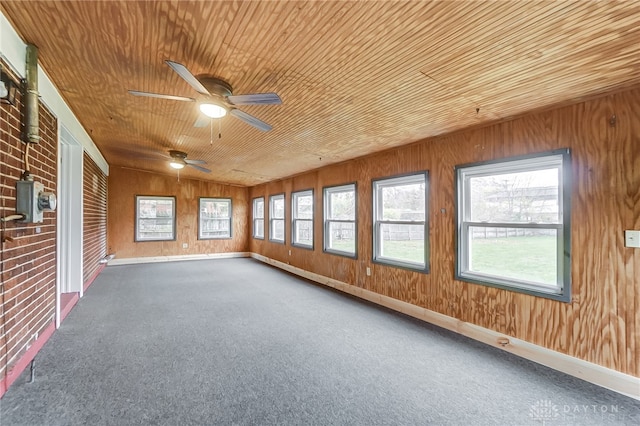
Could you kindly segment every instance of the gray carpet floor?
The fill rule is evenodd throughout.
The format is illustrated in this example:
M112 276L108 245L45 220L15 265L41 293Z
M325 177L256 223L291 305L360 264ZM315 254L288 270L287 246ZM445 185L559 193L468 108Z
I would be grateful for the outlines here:
M25 371L0 402L0 425L368 425L476 425L577 424L581 425L640 424L640 401L634 400L450 332L298 278L251 259L223 259L106 267L36 358L36 381L28 384L29 372Z

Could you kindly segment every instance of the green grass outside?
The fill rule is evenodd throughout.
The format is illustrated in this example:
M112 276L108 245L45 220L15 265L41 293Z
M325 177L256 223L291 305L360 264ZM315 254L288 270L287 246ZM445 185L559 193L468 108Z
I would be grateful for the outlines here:
M556 284L556 239L552 236L531 236L526 237L492 238L472 240L472 254L471 259L472 271L525 280L551 284ZM423 242L419 240L409 241L384 241L384 256L391 258L423 263L423 255L424 251ZM334 248L346 251L353 250L354 242L341 240L334 242Z
M551 284L556 284L556 238L552 236L530 236L526 237L475 239L472 242L471 271Z
M383 250L382 254L384 257L419 263L424 263L424 240L405 240L395 241L385 240L383 243Z

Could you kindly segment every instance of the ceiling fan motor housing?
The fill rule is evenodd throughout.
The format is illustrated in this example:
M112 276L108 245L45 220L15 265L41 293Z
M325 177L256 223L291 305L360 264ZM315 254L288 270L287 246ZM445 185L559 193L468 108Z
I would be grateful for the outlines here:
M196 77L209 92L211 95L218 96L222 98L225 98L232 95L233 90L231 85L227 82L211 75L203 74L205 75L199 75Z
M185 160L187 156L188 155L184 152L176 150L170 150L169 153L172 158L177 159Z

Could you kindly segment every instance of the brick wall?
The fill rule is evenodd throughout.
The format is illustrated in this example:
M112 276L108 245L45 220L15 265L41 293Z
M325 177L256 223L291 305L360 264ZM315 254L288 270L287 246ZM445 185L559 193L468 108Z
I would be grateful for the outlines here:
M84 153L83 182L83 282L86 283L96 272L100 267L99 260L103 258L106 254L107 234L107 177L86 152Z
M56 252L56 212L44 212L44 222L36 224L29 223L9 222L2 229L0 247L1 256L0 263L0 377L4 378L7 373L43 330L53 323L55 314ZM15 213L16 199L16 183L24 169L24 155L25 145L21 140L21 115L23 99L19 94L15 105L0 104L0 215L4 217ZM29 153L30 171L35 180L44 184L45 190L57 193L57 120L41 103L39 120L41 141L30 146ZM6 72L5 63L1 67Z

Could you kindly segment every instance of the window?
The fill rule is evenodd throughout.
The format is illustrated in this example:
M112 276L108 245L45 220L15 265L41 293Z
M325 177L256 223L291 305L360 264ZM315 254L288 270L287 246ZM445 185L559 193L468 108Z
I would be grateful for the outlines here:
M270 241L285 243L285 199L284 194L271 195L269 199L270 203L269 218L270 221L269 236Z
M147 196L136 196L136 214L135 241L157 241L176 240L175 231L176 227L175 220L175 197Z
M458 241L456 278L476 283L505 288L564 301L570 301L570 197L569 193L570 157L569 149L504 161L494 161L457 167L458 223Z
M199 239L231 238L232 204L231 199L219 198L199 198Z
M313 248L313 227L314 203L312 190L306 190L292 193L292 245L308 248Z
M356 184L341 185L343 186L324 187L324 251L331 253L353 257L356 257L356 244L357 240L356 221Z
M264 197L253 198L253 237L257 239L264 239Z
M427 272L428 268L428 248L426 210L427 212L427 171L422 173L377 180L373 181L373 224L374 228L373 249L373 261L390 265Z

